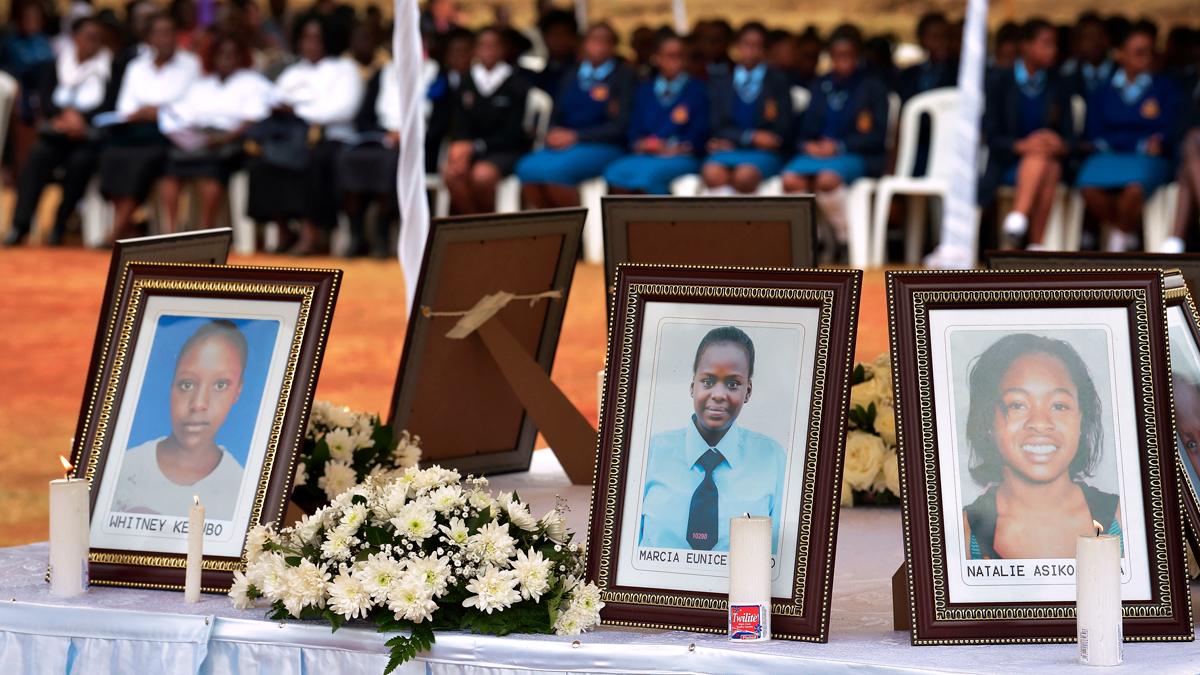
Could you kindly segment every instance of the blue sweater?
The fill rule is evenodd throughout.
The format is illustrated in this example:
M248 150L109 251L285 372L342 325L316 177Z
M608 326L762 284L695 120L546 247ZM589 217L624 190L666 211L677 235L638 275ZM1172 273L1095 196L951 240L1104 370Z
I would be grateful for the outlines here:
M578 78L579 67L575 66L565 75L558 89L551 121L552 126L572 129L577 133L579 142L624 145L635 81L633 74L623 62L617 61L604 79L593 84L585 91Z
M1142 152L1145 140L1156 134L1162 138L1164 151L1170 151L1177 130L1176 121L1179 105L1179 93L1172 81L1167 77L1155 76L1151 85L1131 104L1124 102L1119 91L1110 81L1096 88L1088 98L1085 136L1098 150L1122 153Z
M690 79L678 96L667 105L663 105L656 97L653 80L642 85L636 93L628 134L629 142L634 143L643 138L653 136L669 142L690 144L694 154L701 155L709 135L710 117L709 99L705 84L694 79Z

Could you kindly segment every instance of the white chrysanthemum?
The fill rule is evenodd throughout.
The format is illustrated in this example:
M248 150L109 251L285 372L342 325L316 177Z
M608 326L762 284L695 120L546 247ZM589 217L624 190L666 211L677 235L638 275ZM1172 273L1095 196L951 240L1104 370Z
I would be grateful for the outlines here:
M324 417L327 420L328 426L347 429L354 427L359 415L347 407L338 408L331 406L325 413Z
M321 554L324 559L336 561L345 561L350 559L351 555L351 545L350 540L352 533L343 531L340 527L332 532L328 533L324 541L321 545Z
M374 430L373 422L371 418L364 415L349 436L355 450L374 447L375 443L373 436Z
M505 565L515 550L515 541L509 534L508 525L493 521L482 526L477 533L469 537L467 547L469 552L477 556L482 562L501 565Z
M544 534L552 541L558 544L564 544L567 540L567 532L565 519L560 511L556 508L544 515L539 522L544 531Z
M392 480L382 489L380 499L381 509L385 515L391 517L397 515L401 509L407 502L407 485L397 480Z
M320 401L314 401L310 414L310 422L315 422L320 425L326 425L330 413L335 407L328 401L318 400Z
M297 546L302 546L306 544L316 544L320 531L325 526L324 519L325 510L322 509L310 515L306 515L291 528L291 532L293 541Z
M467 495L468 504L479 511L490 508L496 504L495 500L488 493L481 489L477 489L470 491Z
M569 607L565 610L560 610L554 626L555 633L559 635L579 635L584 631L582 618L580 613L569 611Z
M387 606L394 614L397 619L403 619L418 623L431 620L433 614L437 609L437 604L433 599L432 592L417 575L406 575L393 585L387 596Z
M405 467L414 466L419 463L422 453L420 446L420 440L419 436L410 435L408 431L402 431L400 436L397 440L397 446L392 452L392 460L394 465L400 467Z
M307 466L305 462L298 462L296 472L293 483L293 487L300 487L307 484Z
M576 586L572 593L572 603L578 605L586 611L599 614L600 609L604 608L604 603L600 599L600 592L597 586L591 583L583 583Z
M267 542L276 542L277 538L269 525L258 525L251 528L247 534L245 550L246 559L248 563L255 563L263 554L263 548Z
M338 511L342 511L355 505L356 498L361 497L369 503L376 490L375 486L364 480L363 483L357 484L339 494L330 504L328 508Z
M517 588L518 581L514 572L510 570L502 570L492 565L488 565L479 576L469 581L466 586L467 591L474 594L463 601L463 607L475 607L490 614L494 610L501 610L505 609L521 599L521 595Z
M282 599L288 589L288 575L291 568L286 562L282 554L275 552L265 554L254 564L248 567L247 576L250 583L260 590L265 597L272 601Z
M324 491L327 497L332 500L355 485L357 477L354 469L347 463L334 460L326 462L324 474L318 481L318 487Z
M290 568L287 574L287 587L281 599L285 607L293 617L299 618L301 611L306 607L324 607L326 599L325 588L330 576L327 570L323 567L319 567L307 559L303 559L298 566Z
M390 588L402 577L404 570L404 564L382 553L370 555L356 575L360 580L364 588L376 602L385 602Z
M451 570L446 558L433 554L427 556L415 557L407 562L407 575L411 575L421 580L434 597L440 597L446 593Z
M374 464L368 472L368 477L372 478L382 485L389 483L401 475L401 469L389 468L383 464Z
M448 526L444 525L439 526L439 529L450 542L460 547L467 546L470 536L468 527L462 518L452 518Z
M438 488L429 494L429 502L437 513L447 513L464 505L466 501L465 497L460 487L455 485Z
M331 431L325 435L324 440L327 446L332 460L349 463L353 460L353 455L356 448L354 439L349 431L343 428L339 428Z
M419 495L441 487L447 483L440 468L435 466L428 469L417 471L413 478L410 489L414 495Z
M538 522L531 514L527 506L520 502L515 500L510 500L504 506L510 522L517 527L523 530L532 532L537 530L538 526Z
M254 607L256 603L254 598L250 597L250 591L251 585L245 574L240 571L235 571L233 575L233 582L228 595L232 600L235 608L240 609L246 609Z
M352 534L358 530L366 521L368 517L368 510L366 505L362 504L356 504L344 510L338 523L338 529L348 534Z
M365 618L372 607L372 598L358 578L348 572L343 571L333 581L328 584L327 592L329 597L329 608L347 619Z
M580 583L572 577L567 580L567 587L573 590L565 598L554 626L555 633L562 635L576 635L600 623L599 611L605 605L599 599L599 590L594 584L586 583Z
M390 520L391 524L396 528L397 534L414 541L420 542L433 535L436 531L436 516L433 510L423 501L410 502L402 507L397 515Z
M511 565L520 585L521 596L525 599L531 599L537 602L549 588L549 576L553 564L553 560L545 559L539 551L529 550L531 551L518 551Z

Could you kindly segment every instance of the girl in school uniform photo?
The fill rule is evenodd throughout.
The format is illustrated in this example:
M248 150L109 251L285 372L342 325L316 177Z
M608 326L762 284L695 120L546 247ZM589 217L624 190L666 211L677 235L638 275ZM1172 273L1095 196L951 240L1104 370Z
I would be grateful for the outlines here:
M834 30L829 40L831 71L817 81L809 107L801 117L797 146L801 154L790 161L782 170L784 191L788 193L816 193L817 203L832 228L836 243L846 244L845 186L863 176L880 176L885 165L888 103L886 86L862 66L862 37L858 27L843 25Z
M779 154L791 140L793 115L789 77L766 64L767 29L759 22L750 22L738 31L734 47L736 63L731 74L711 84L713 107L713 137L707 144L709 155L703 166L702 176L709 192L715 194L754 193L764 179L777 175L785 159Z
M537 209L579 205L577 185L585 180L601 176L608 165L623 155L628 122L635 81L633 73L614 53L619 40L614 30L606 22L590 26L585 36L582 62L570 70L559 87L544 148L522 158L516 168L527 207Z
M162 175L168 152L169 142L159 129L159 109L181 100L191 85L200 75L201 66L198 57L176 48L175 22L168 14L158 14L149 20L146 43L149 49L133 59L124 70L114 113L121 122L111 128L108 140L100 159L100 191L114 203L113 240L132 235L132 220L137 207L145 201L154 184Z
M362 99L364 86L356 64L352 59L342 56L348 38L335 21L312 17L301 22L296 31L296 45L300 60L282 71L272 90L273 115L248 133L255 142L260 153L251 152L248 214L259 223L276 222L284 236L284 246L291 255L309 255L328 251L328 236L336 224L340 200L337 190L336 165L345 144L355 139L354 119ZM292 238L288 225L293 220L300 220L299 238Z
M713 551L728 551L730 518L744 513L772 517L772 552L777 551L788 452L774 439L736 424L739 414L752 400L755 359L755 342L742 330L732 325L709 330L698 344L688 390L694 407L683 428L656 433L650 439L637 544L642 547Z
M110 82L112 55L102 44L103 28L97 19L86 17L75 21L71 29L71 38L55 61L44 64L39 77L38 95L43 121L38 131L38 139L29 152L16 183L16 200L10 229L4 242L7 247L21 244L30 232L42 193L56 169L63 169L62 194L47 245L61 245L68 223L95 172L99 153L99 141L91 120L104 110Z
M196 181L199 193L200 228L216 227L230 177L244 165L243 145L245 132L254 123L266 118L269 113L270 82L251 69L252 57L249 47L234 34L217 37L203 56L203 74L190 85L181 100L160 109L158 113L159 127L172 141L159 191L165 213L164 232L176 232L179 228L180 195L185 181Z
M627 136L633 152L610 164L604 174L612 193L669 194L671 181L683 175L697 173L710 129L710 105L706 85L685 72L687 50L683 39L672 33L659 38L654 59L657 75L638 89L635 97Z
M1064 164L1074 147L1076 134L1072 117L1069 88L1054 68L1057 51L1056 30L1043 19L1032 19L1021 28L1020 55L1013 67L996 73L988 83L981 135L988 148L988 163L978 191L984 201L990 201L1000 185L1016 187L1012 208L1003 221L1002 230L1010 239L1018 240L1028 234L1028 249L1041 249L1046 227L1058 185L1064 173Z
M1110 251L1128 251L1135 242L1145 200L1170 180L1171 165L1168 158L1172 151L1179 98L1176 88L1170 78L1151 73L1155 57L1153 28L1143 25L1134 25L1117 52L1119 67L1108 82L1097 87L1088 98L1085 140L1094 152L1084 162L1077 180L1088 209L1109 232L1106 248Z
M502 178L512 174L520 157L529 151L532 141L524 125L526 101L530 87L525 78L503 59L505 46L501 29L490 27L482 30L476 35L475 61L458 90L454 106L451 139L442 176L451 197L451 211L461 214L494 212L496 186Z

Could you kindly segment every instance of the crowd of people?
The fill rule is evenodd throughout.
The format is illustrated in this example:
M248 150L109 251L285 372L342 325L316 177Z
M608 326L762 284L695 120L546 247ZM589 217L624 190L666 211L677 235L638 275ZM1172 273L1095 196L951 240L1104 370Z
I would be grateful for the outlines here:
M323 252L341 215L350 222L349 255L388 254L388 230L397 218L395 199L401 91L387 53L389 29L376 8L363 12L326 0L293 15L284 2L174 0L165 12L149 0L130 1L123 19L79 1L58 19L41 0L17 1L0 50L0 67L21 85L5 155L18 192L5 244L16 245L28 238L43 188L56 179L64 193L47 242L61 243L80 199L98 171L100 191L114 206L114 238L136 233L152 191L162 206L158 230L213 226L221 216L230 177L244 169L249 175L248 215L257 222L281 224L281 249L300 255ZM956 85L962 25L937 12L921 16L914 31L920 48L899 49L893 36L867 36L853 24L794 32L750 21L736 29L723 20L702 20L685 36L664 27L639 26L625 41L605 22L580 30L573 12L540 3L537 25L520 31L499 11L496 23L475 31L461 26L455 0L430 0L420 22L427 56L425 169L442 177L454 214L493 211L499 181L514 173L520 180L524 208L578 205L580 182L603 176L611 193L666 194L677 177L698 173L708 194L752 193L776 176L786 193L813 193L834 241L846 240L845 191L857 178L884 175L894 161L889 135L889 95L907 101L924 92ZM1135 245L1144 201L1161 186L1178 180L1180 194L1174 227L1162 250L1185 250L1200 201L1200 29L1176 26L1162 36L1154 22L1085 13L1070 27L1036 19L1002 26L991 37L982 131L988 161L980 176L980 205L990 207L1001 187L1012 187L1012 204L998 229L1011 245L1041 247L1057 187L1063 183L1081 189L1093 227L1110 235L1096 245L1122 251ZM538 148L525 114L534 89L553 97L548 130ZM181 223L180 196L188 182L197 184L198 222ZM929 161L924 141L917 152L917 175ZM1085 123L1077 124L1074 110L1086 105Z

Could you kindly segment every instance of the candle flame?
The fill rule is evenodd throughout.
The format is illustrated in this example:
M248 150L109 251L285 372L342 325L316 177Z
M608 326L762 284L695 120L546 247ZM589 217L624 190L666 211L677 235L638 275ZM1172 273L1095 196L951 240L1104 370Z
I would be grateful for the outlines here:
M69 461L68 459L60 455L60 461L62 465L64 472L64 479L69 480L74 467Z
M194 505L199 505L200 503L200 499L199 501L198 495L193 495Z
M1103 526L1097 521L1093 520L1093 526L1095 529L1097 538L1103 531Z

